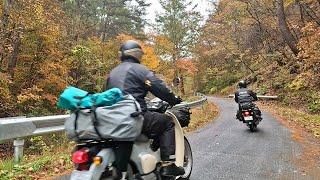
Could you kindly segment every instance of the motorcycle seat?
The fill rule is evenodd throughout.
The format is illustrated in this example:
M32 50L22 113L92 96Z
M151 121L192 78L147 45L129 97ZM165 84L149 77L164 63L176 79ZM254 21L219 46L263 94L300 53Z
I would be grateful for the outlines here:
M138 142L148 142L149 140L149 139L146 135L142 134L140 134L136 139L135 141Z

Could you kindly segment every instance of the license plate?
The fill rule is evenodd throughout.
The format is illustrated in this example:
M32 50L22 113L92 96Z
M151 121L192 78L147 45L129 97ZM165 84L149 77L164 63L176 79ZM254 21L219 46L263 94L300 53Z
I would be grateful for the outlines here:
M92 179L92 173L88 171L80 171L74 170L71 175L70 180L88 180Z
M253 116L246 116L248 117L244 117L244 120L248 121L252 121L253 120Z

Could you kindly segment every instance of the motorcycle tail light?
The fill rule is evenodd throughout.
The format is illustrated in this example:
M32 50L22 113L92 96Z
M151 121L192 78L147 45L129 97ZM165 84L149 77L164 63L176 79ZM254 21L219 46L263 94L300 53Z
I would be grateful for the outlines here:
M245 111L244 114L244 115L249 116L250 114L250 112L249 111Z
M86 148L83 148L73 153L72 157L72 161L77 164L79 164L83 163L88 162L89 158L88 151L90 151Z

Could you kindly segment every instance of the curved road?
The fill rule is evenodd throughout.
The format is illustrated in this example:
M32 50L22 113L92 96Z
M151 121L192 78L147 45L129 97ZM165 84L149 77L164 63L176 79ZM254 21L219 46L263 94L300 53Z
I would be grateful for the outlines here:
M320 177L312 177L301 173L294 163L295 157L299 156L301 152L299 144L291 139L291 135L288 129L284 127L269 114L263 112L263 121L258 125L258 129L255 133L250 132L247 126L235 119L235 113L237 109L236 103L229 99L209 98L209 101L213 102L219 107L220 113L218 118L211 124L200 130L188 135L188 138L192 147L194 162L194 167L191 180L205 180L224 179L228 180L232 179L248 179L252 180L265 179L320 179Z

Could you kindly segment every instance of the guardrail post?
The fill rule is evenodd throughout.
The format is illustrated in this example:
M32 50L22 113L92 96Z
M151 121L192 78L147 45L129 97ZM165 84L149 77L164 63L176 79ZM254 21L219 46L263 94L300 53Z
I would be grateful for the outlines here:
M24 139L17 138L19 139L15 139L14 142L14 161L15 163L19 163L22 159L23 157L23 153Z

